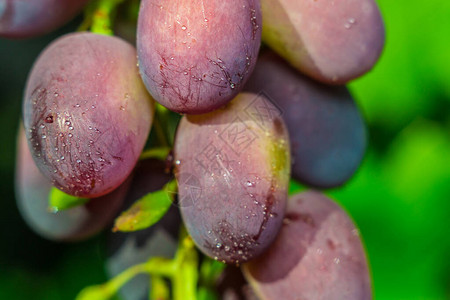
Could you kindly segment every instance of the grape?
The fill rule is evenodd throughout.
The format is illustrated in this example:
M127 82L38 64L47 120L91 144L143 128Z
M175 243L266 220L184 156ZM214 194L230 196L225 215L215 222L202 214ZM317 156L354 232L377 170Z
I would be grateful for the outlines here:
M277 299L293 300L300 299L307 300L311 299L318 300L338 299L355 300L371 299L371 282L364 250L359 237L358 231L347 214L338 205L322 194L316 191L307 191L290 198L283 226L276 240L265 254L255 260L243 266L244 275L262 300Z
M107 273L112 278L132 266L147 261L150 257L161 256L168 258L173 258L177 248L178 233L181 223L181 218L177 206L172 206L164 217L157 223L153 226L144 230L128 233L110 233L108 237L108 258L106 264ZM161 189L170 179L169 175L164 172L165 166L164 162L150 159L139 162L135 170L129 194L127 195L124 207L126 209L137 200L146 194ZM139 275L126 284L121 290L121 294L124 300L144 299L148 299L148 292L149 280L148 276L143 275Z
M124 181L133 169L147 139L154 110L152 101L139 77L136 62L136 52L132 46L118 38L88 33L77 33L67 35L54 42L40 55L29 76L24 99L24 123L32 154L39 169L58 188L71 195L91 198L103 195L114 189Z
M290 0L262 0L261 5L263 20L263 41L275 50L299 70L316 79L327 83L342 84L369 71L378 59L384 44L384 27L382 17L374 0L322 1Z
M284 119L287 125L291 142L293 162L292 171L293 178L313 186L321 188L329 188L343 184L357 169L363 157L367 142L364 122L353 99L346 88L342 86L327 86L314 81L300 74L272 52L266 52L260 56L254 72L247 83L245 89L254 92L262 92L281 107Z
M56 29L73 18L79 13L88 0L36 0L32 1L28 0L0 0L0 37L15 38L26 38L44 34Z
M112 193L96 199L92 199L84 205L55 213L50 212L48 206L48 198L50 190L52 186L50 181L41 174L34 162L27 144L27 140L23 128L21 127L18 138L18 149L16 169L16 198L20 213L31 229L41 236L51 240L62 241L77 241L90 237L106 227L118 212L125 197L126 191L128 187L128 180Z
M211 257L227 263L238 263L247 261L263 252L274 239L280 228L284 214L287 187L289 179L290 167L289 141L286 129L277 109L266 98L245 92L237 97L223 108L208 114L184 116L180 122L176 136L174 152L176 169L175 174L178 180L180 205L183 219L188 230L197 245L203 252Z
M137 43L140 71L145 84L155 100L171 110L180 113L197 114L209 112L222 106L235 97L242 88L255 64L261 40L261 15L259 1L253 0L221 1L186 0L158 1L142 0L138 22Z

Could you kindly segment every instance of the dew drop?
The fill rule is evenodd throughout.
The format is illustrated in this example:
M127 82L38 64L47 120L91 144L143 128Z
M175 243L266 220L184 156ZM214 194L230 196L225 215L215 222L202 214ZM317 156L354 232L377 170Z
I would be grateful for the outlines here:
M184 24L181 28L182 30L186 30L187 28Z
M44 121L46 122L44 123L53 123L53 117L54 116L50 115L46 117Z

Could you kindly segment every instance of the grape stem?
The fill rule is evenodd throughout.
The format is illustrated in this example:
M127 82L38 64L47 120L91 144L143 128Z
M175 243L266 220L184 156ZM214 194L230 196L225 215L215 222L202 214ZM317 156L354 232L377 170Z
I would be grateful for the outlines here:
M165 161L171 150L170 148L166 147L157 147L153 148L146 150L143 151L140 156L139 159L140 160L152 159L152 158L160 160Z
M169 124L169 110L167 109L163 106L158 103L156 103L155 108L155 116L154 127L159 141L162 146L168 147L172 145L174 143L171 143L168 132Z
M180 230L180 239L178 248L174 259L170 260L162 257L155 257L148 260L147 262L133 266L121 273L104 284L91 286L84 288L78 295L76 300L107 300L114 296L122 286L134 277L142 273L150 275L152 280L151 291L149 297L150 300L161 299L168 299L169 295L168 288L162 277L170 279L172 283L173 289L174 300L197 300L198 266L198 254L195 248L193 240L187 233L183 226Z
M79 31L87 31L90 27L90 31L94 33L112 36L114 34L112 29L113 25L113 21L117 6L125 0L94 0L88 4L85 11L85 17L83 21L78 30Z
M170 293L169 288L167 284L164 280L163 277L155 274L151 274L150 288L149 300L170 300Z

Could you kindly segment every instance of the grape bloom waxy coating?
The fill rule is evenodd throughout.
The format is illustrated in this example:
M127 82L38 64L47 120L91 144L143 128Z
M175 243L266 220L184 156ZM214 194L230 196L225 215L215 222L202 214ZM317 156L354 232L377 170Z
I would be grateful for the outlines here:
M19 210L23 218L32 230L41 236L50 240L61 241L79 241L88 238L106 228L119 211L124 200L129 184L129 180L125 181L120 187L109 194L98 198L92 199L86 204L55 213L49 212L49 193L52 187L51 182L43 176L36 166L31 155L23 128L20 127L17 145L18 147L16 169L16 199Z
M27 38L47 33L57 28L72 19L76 14L80 12L88 0L4 0L0 0L0 37L15 38Z
M180 0L164 1L142 0L139 14L137 36L137 46L141 75L145 84L155 100L171 110L179 113L196 114L209 112L222 106L235 97L242 88L253 68L257 58L261 39L261 16L259 0L238 0L232 1L212 0L208 1L198 0Z
M261 254L274 239L280 228L284 214L290 171L289 137L279 110L263 96L247 93L242 93L224 107L208 114L184 116L180 122L176 136L174 153L179 192L179 200L182 216L189 233L193 238L196 244L204 253L217 260L235 264L247 261Z
M272 300L276 299L293 300L327 300L331 299L364 300L372 299L370 275L364 250L359 236L359 232L345 211L340 208L336 203L317 191L308 191L296 195L289 198L285 219L281 230L275 241L263 255L243 266L244 274L261 300Z
M262 40L298 69L317 80L333 84L342 84L369 71L378 59L384 44L384 26L380 12L374 0L319 1L303 0L261 0L263 20Z
M322 188L329 188L338 186L344 183L354 174L361 162L367 145L366 130L364 121L353 98L344 86L331 86L319 83L301 74L272 52L268 51L260 55L256 67L245 88L246 90L255 92L263 90L266 96L279 105L284 112L283 117L287 125L291 142L292 162L292 177L311 186Z
M36 164L42 173L58 188L71 195L90 198L104 195L119 186L127 177L134 167L143 148L149 132L154 109L152 100L139 77L136 61L136 51L132 46L119 38L88 33L73 33L58 39L45 49L36 62L29 76L24 99L24 123L29 145Z

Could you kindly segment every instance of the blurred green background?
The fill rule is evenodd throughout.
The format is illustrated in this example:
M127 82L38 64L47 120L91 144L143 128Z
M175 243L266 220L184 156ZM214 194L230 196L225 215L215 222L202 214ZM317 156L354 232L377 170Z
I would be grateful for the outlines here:
M346 186L327 192L347 209L359 226L367 248L373 275L375 299L450 299L450 0L420 0L379 0L386 27L386 46L380 61L370 73L350 84L350 88L365 114L370 134L370 146L360 170ZM28 229L22 220L15 205L14 185L15 141L20 114L22 94L27 74L38 53L52 40L62 33L74 30L82 20L79 18L59 31L38 39L19 41L0 40L0 126L1 130L0 155L0 299L72 299L83 286L106 281L103 266L105 251L102 236L77 244L60 244L43 240Z

